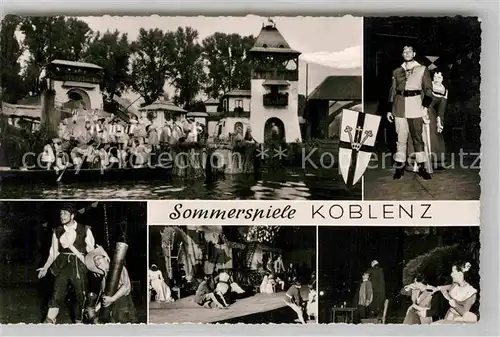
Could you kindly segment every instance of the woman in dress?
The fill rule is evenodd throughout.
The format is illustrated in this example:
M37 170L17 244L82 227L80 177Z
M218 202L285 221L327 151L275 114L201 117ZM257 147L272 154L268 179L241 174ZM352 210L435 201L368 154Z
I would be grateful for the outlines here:
M432 100L428 108L428 119L424 118L424 123L429 125L429 137L426 136L426 130L423 131L423 137L425 145L430 149L430 164L432 164L432 169L436 171L444 170L445 164L446 148L442 132L444 128L444 115L447 107L448 91L446 87L443 84L444 77L442 71L435 69L432 74L433 78L432 85ZM413 156L414 150L412 141L410 139L407 145L409 162L412 170L416 172L418 169Z
M452 280L452 284L438 287L434 290L439 291L443 294L444 298L448 300L450 307L443 320L436 322L436 324L451 323L473 323L477 322L477 316L472 312L470 310L477 300L477 290L465 280L465 275L470 269L472 265L468 262L464 263L458 263L453 266L451 274Z
M154 263L148 273L150 289L155 290L155 302L172 302L174 301L171 295L171 291L167 284L166 284L162 273Z

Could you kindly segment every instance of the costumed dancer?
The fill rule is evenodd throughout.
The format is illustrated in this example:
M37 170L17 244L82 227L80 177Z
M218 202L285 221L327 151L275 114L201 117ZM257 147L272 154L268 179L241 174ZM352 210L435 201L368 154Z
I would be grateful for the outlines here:
M86 299L87 275L87 269L85 263L85 254L93 250L95 245L95 240L89 226L85 226L78 223L73 219L77 208L72 204L65 204L61 207L60 214L61 225L53 231L51 249L50 247L49 256L45 264L42 268L37 269L39 278L43 278L50 268L55 278L53 288L53 293L49 303L49 307L45 322L55 324L57 316L61 307L65 305L65 299L69 282L74 288L76 300L75 323L81 323L83 319L83 312Z

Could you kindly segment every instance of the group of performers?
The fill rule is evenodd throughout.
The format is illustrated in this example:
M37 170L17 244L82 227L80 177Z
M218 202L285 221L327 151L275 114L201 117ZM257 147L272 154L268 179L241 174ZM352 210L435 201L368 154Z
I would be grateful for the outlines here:
M469 262L454 264L451 271L452 284L437 286L428 285L423 275L417 275L412 283L404 287L401 292L404 295L411 296L412 304L408 309L405 317L404 324L436 324L459 323L474 323L478 320L477 315L470 311L477 299L477 290L465 280L465 276L472 266ZM433 318L436 308L433 308L433 298L436 293L441 293L444 298L448 301L449 308L443 319L433 322Z
M244 294L245 290L238 285L233 278L230 270L220 270L214 278L212 275L205 275L198 287L195 294L195 302L202 307L209 308L215 307L221 309L227 309L235 299L236 296Z
M54 229L48 258L46 262L41 268L37 269L39 278L45 277L49 269L54 277L53 290L45 320L45 323L55 324L61 308L65 306L67 291L70 283L74 290L76 303L75 314L75 323L134 323L136 319L135 308L131 295L131 282L126 267L122 267L120 275L110 275L110 259L106 251L96 243L90 227L76 222L74 217L77 210L74 204L68 203L62 206L60 210L60 217L61 225ZM88 271L98 277L102 278L101 287L96 293L88 289ZM116 278L117 286L117 291L110 295L106 290L106 282L110 276Z
M437 67L432 73L428 68L415 60L416 52L414 47L410 45L404 47L402 55L404 60L403 64L392 72L392 84L389 96L390 110L387 114L387 118L390 123L394 123L397 135L397 149L394 156L395 166L395 172L393 178L397 180L402 178L408 165L412 171L418 172L419 176L426 180L431 180L431 170L444 170L445 162L445 145L442 133L444 126L444 115L447 103L448 92L443 83L443 74Z
M86 167L140 167L148 163L151 154L158 154L160 150L164 150L175 144L184 143L195 143L203 140L205 131L204 126L192 118L188 118L182 121L177 121L175 117L167 121L161 129L150 124L149 120L139 119L134 115L128 123L116 118L95 116L77 116L66 119L60 123L58 137L52 139L50 143L45 146L41 158L42 165L47 169L62 170L67 166Z
M412 303L407 310L403 324L434 324L457 323L473 323L477 321L477 316L471 310L477 299L477 290L465 280L465 276L472 266L469 262L454 264L451 271L451 284L439 286L433 286L427 283L424 275L420 274L416 275L412 283L404 287L400 293L411 297ZM383 315L384 308L382 303L386 302L384 273L377 261L373 261L371 267L362 276L362 280L355 295L355 305L357 309L357 321L362 323L364 319L379 318ZM440 293L450 306L443 319L438 315L437 303L433 300L438 299L436 293Z

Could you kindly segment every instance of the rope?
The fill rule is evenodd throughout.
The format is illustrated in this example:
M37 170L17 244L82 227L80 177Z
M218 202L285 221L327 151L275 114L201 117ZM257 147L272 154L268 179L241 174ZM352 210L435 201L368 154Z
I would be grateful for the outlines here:
M107 215L107 208L106 204L103 204L104 222L104 226L105 234L107 249L108 251L110 248L110 244L109 231Z

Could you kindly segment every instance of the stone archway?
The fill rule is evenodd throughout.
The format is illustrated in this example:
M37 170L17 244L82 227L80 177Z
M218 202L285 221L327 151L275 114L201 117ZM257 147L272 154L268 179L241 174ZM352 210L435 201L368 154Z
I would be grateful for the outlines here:
M90 97L86 91L78 88L73 88L69 90L66 92L68 99L71 101L80 101L82 104L84 109L89 110L93 109L92 108L91 101Z
M285 131L285 127L283 121L280 119L276 117L272 117L267 120L264 127L264 137L265 141L268 141L273 139L273 127L277 127L278 131L278 135L276 137L280 140L284 140L286 135Z

